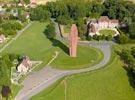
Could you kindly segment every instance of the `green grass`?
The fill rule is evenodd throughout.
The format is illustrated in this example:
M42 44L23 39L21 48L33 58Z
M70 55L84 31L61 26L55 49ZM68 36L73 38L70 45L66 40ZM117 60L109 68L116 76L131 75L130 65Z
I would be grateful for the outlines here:
M86 47L79 47L78 57L74 59L69 57L67 54L66 55L62 49L68 48L61 42L57 40L53 42L52 42L46 38L46 37L43 33L44 29L45 29L48 22L44 23L36 22L34 22L32 26L27 29L19 38L6 48L7 49L3 52L10 53L16 53L18 54L25 55L29 56L31 60L35 60L42 61L44 62L35 69L38 70L39 70L45 66L53 57L55 51L59 51L61 52L57 59L51 64L57 68L66 69L72 69L86 67L90 65L93 65L97 63L102 59L102 55L101 52L95 49ZM90 62L93 60L94 60L94 62ZM55 42L55 46L54 44ZM64 63L63 61L64 59ZM97 58L99 59L96 59Z
M55 59L54 61L51 65L55 67L55 68L64 69L77 69L81 68L88 67L92 66L100 62L103 57L103 54L98 50L94 48L85 46L78 46L78 48L77 57L75 58L73 58L68 55L62 51L59 55L57 59L56 57L56 61Z
M99 30L99 33L103 35L112 35L112 36L116 34L117 33L113 30L107 29L102 29L104 30Z
M51 58L52 55L54 51L52 49L53 47L51 42L47 39L43 33L44 30L47 24L47 22L45 23L34 22L32 26L27 29L19 38L6 48L7 49L3 52L14 53L25 55L27 55L33 60L38 60L38 61L40 60L44 62L44 64L48 62Z
M135 91L131 85L129 81L129 78L125 69L122 67L123 65L120 60L118 56L117 57L114 53L109 63L103 68L99 70L92 72L88 72L86 73L69 76L64 79L65 82L66 80L66 84L67 94L66 93L67 100L134 100L135 98ZM63 88L63 84L59 83L59 85L55 83L55 84L47 89L36 95L31 98L30 100L64 100L65 99L59 99L64 97L62 96L65 96L66 95L62 93L65 89ZM50 88L53 89L48 92L46 91L50 89ZM53 96L53 99L52 98Z
M63 80L62 82L63 78L59 80L54 84L50 87L48 88L37 96L39 97L34 99L34 97L30 100L64 100L64 82ZM54 96L51 95L57 95L57 98ZM58 91L59 93L60 94L57 93ZM45 97L45 98L44 99L44 97Z
M22 87L22 86L12 84L11 88L12 92L12 97L14 98Z

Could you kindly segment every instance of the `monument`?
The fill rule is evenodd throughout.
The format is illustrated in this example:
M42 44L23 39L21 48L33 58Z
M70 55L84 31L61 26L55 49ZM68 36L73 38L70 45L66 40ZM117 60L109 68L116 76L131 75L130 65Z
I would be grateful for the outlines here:
M71 31L69 35L69 51L70 57L76 57L77 55L77 46L78 34L78 30L76 25L74 23L71 28Z

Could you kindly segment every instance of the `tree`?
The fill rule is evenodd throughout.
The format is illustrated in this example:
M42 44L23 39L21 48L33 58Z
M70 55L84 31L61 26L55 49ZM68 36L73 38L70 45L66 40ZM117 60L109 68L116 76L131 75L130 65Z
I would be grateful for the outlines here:
M23 0L26 4L30 4L30 0Z
M59 24L66 25L70 23L70 18L66 16L60 16L56 18L56 20Z
M120 44L124 44L128 43L129 39L128 38L125 34L121 33L118 37L118 41Z
M127 68L132 72L135 70L135 60L131 54L130 50L126 50L124 48L120 54L121 58L124 62Z
M131 52L131 53L135 59L135 47L132 47Z
M54 39L56 35L55 31L55 27L54 27L53 23L50 23L47 27L44 32L46 34L47 38L52 39Z
M112 35L109 35L104 38L108 41L112 40Z
M131 38L135 39L135 22L133 22L133 23L129 25L129 34Z
M51 17L51 13L47 10L45 6L39 5L41 6L37 6L37 7L30 10L31 18L33 20L43 21L47 20Z

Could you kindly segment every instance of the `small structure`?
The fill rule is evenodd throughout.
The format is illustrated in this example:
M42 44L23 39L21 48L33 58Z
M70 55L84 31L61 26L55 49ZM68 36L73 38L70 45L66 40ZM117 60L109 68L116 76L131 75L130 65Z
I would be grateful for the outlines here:
M0 37L0 43L1 43L5 42L6 38L5 35L1 34Z
M30 70L31 64L31 63L28 57L26 56L24 56L21 61L19 65L17 67L17 71L21 73L21 72L25 73L28 72L29 68Z
M30 18L30 13L28 12L24 12L24 14L23 14L27 20L28 19Z
M78 34L78 30L76 25L74 23L71 28L71 31L69 35L69 49L70 57L76 57L77 50L77 46Z

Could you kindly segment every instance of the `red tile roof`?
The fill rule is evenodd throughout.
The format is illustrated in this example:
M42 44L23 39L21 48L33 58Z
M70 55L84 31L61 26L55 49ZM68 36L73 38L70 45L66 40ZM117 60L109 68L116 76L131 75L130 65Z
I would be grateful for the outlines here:
M119 21L115 19L109 21L112 23L119 23Z
M101 16L98 20L98 22L109 22L109 20L108 16Z

